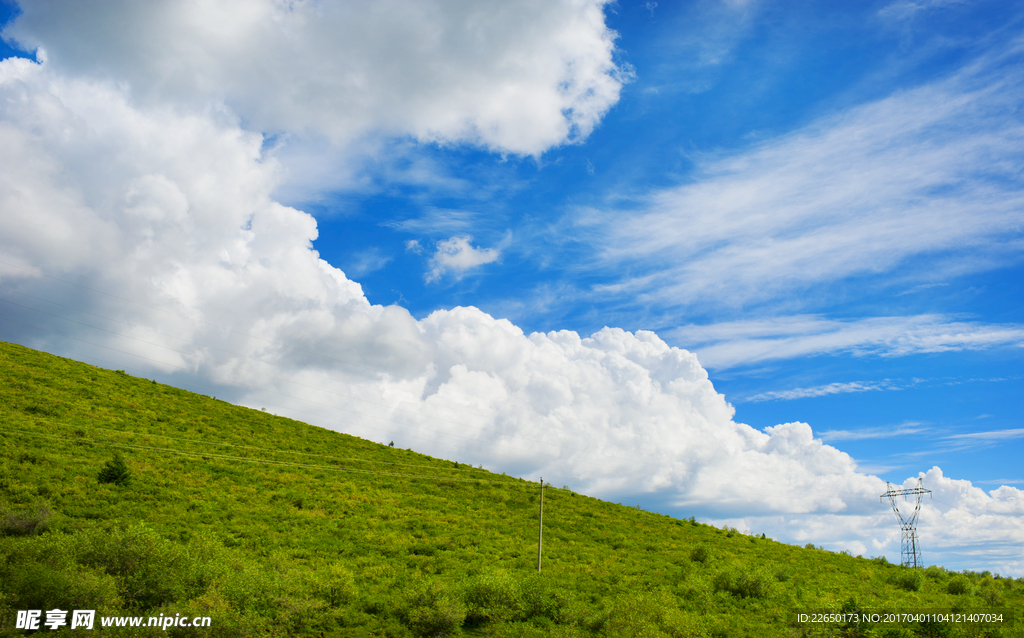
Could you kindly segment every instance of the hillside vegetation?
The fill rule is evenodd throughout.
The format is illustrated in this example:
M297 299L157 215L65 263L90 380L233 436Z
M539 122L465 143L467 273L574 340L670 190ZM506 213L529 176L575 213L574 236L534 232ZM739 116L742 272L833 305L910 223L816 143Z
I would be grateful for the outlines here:
M103 635L232 636L639 636L1023 636L1009 615L1024 606L1024 582L983 573L954 574L936 567L914 572L877 560L786 544L598 500L563 489L545 490L543 573L535 572L539 484L352 437L135 377L0 342L0 632L13 635L17 609L96 609L98 614L211 616L211 628L101 630ZM870 627L797 622L797 613L856 611L1003 611L1002 625L905 622Z

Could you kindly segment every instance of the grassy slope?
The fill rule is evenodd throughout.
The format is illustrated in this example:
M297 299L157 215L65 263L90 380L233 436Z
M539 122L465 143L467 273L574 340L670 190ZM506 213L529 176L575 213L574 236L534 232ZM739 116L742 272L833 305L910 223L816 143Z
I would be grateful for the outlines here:
M537 484L386 446L10 344L0 343L0 559L0 631L12 631L15 609L88 604L109 613L199 613L212 616L213 630L180 630L178 635L439 635L445 633L521 636L777 636L804 635L821 627L797 626L795 613L855 607L880 610L1024 608L1024 582L929 569L918 592L898 582L907 570L876 561L788 545L618 505L561 490L545 491L544 573L535 575ZM130 485L100 484L96 474L118 449L134 474ZM966 594L947 593L954 579L966 586ZM1003 626L1002 635L1024 636L1019 628ZM977 628L948 635L985 635ZM908 625L919 636L929 631Z

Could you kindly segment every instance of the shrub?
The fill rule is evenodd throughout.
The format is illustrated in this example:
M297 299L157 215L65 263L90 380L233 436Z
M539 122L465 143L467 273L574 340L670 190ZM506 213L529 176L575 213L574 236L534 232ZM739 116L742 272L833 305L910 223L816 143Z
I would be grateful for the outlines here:
M60 534L18 539L5 539L0 545L0 608L6 604L16 609L92 609L110 611L121 606L115 580L102 572L76 564L71 537Z
M508 573L501 570L494 570L471 579L465 591L465 601L467 605L467 620L472 623L518 620L520 616L521 604L521 594L519 585Z
M713 584L716 591L725 591L735 596L743 598L755 598L762 599L768 597L773 579L764 568L759 567L740 571L726 570L718 573L715 577Z
M925 569L923 573L927 577L933 579L939 579L945 577L946 573L945 570L938 566L933 565Z
M101 570L115 579L120 596L128 608L144 610L179 600L185 600L198 593L203 584L197 576L196 568L183 547L164 538L143 524L124 529L107 531L95 529L73 537L78 562L85 566Z
M354 596L356 591L354 577L349 571L337 564L330 564L323 572L315 584L315 588L319 597L333 607L337 607L350 601Z
M701 563L706 565L710 563L712 559L712 553L709 547L705 544L700 544L693 548L690 553L690 560L692 561Z
M57 608L102 609L110 610L121 606L114 578L75 565L58 568L42 565L27 565L26 568L8 576L4 588L10 592L10 601L15 608L44 609Z
M654 592L633 592L616 597L603 623L601 635L617 638L655 636L707 636L705 620L697 613L679 610L675 597L664 591Z
M553 620L559 620L564 614L564 610L571 602L571 596L559 589L552 588L550 581L535 573L527 576L519 581L521 613L523 618L536 622L540 619L547 618Z
M406 607L406 624L416 636L427 637L438 637L448 635L459 629L466 619L466 606L445 584L435 581L419 589L411 598Z
M127 485L131 479L131 472L120 453L115 453L112 460L106 462L104 466L100 471L98 475L99 482L104 483L113 483L122 486Z
M47 508L41 506L34 508L24 508L8 512L0 521L0 534L7 536L28 536L42 533L48 529L52 514Z
M915 592L920 591L924 581L924 577L920 570L912 569L903 569L894 576L893 583L899 588L909 592Z
M1001 606L1004 601L995 588L984 588L977 594L991 606Z

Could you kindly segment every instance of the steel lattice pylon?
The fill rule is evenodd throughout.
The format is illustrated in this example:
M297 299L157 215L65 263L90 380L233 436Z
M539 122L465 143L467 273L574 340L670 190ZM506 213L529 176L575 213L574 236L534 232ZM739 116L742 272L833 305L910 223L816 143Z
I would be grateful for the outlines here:
M931 494L931 491L923 488L923 481L919 477L917 487L912 489L905 489L895 490L891 484L887 481L887 492L879 498L888 498L901 527L901 564L907 567L918 568L923 567L920 548L916 532L916 525L921 506L921 499L924 494ZM916 496L914 509L912 514L908 516L901 514L898 508L896 497L901 496L907 497L912 495Z

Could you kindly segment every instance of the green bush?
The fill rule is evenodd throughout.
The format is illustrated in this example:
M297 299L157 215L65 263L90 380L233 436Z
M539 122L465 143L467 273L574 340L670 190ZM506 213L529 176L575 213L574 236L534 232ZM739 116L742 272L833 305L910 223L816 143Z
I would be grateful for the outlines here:
M933 565L926 568L923 572L926 577L933 579L940 579L946 577L946 572L943 568L938 566Z
M565 607L572 602L571 595L564 592L558 588L552 587L549 579L544 578L541 574L534 573L527 576L519 581L520 593L520 602L522 609L522 617L536 622L540 619L563 620Z
M9 536L25 536L39 534L48 530L52 515L49 509L40 506L33 508L23 508L11 511L0 518L0 535Z
M504 570L494 570L471 579L465 591L465 600L467 607L467 621L471 623L512 621L519 619L521 615L520 588L518 583Z
M763 599L769 596L774 577L768 575L766 568L756 567L751 569L741 570L723 570L716 575L713 581L714 591L724 591L741 598L752 598Z
M126 486L131 480L131 472L120 453L115 453L112 459L106 462L98 475L98 479L100 483L112 483L122 486Z
M947 593L954 595L960 595L969 594L972 589L971 581L965 576L961 574L958 574L951 579L947 585L946 589Z
M924 577L920 570L912 569L901 569L893 578L893 584L902 589L909 592L915 592L920 591L924 581Z
M424 638L446 636L458 631L466 619L467 611L466 606L452 590L442 582L434 581L418 588L405 606L406 624L413 633Z
M351 601L356 591L354 578L352 574L339 564L332 564L320 572L316 572L316 577L314 588L319 597L332 607L337 607Z
M150 528L141 524L122 529L107 530L93 529L73 537L78 564L98 569L116 579L119 594L129 609L146 610L171 602L187 599L198 593L204 584L184 547L162 537Z
M6 539L0 543L0 600L14 609L91 609L110 611L122 607L115 579L99 570L76 564L72 537L61 534L49 534L45 536L19 539Z
M692 561L701 563L706 565L710 563L713 556L710 547L706 544L700 544L694 547L693 547L690 553L690 560Z
M602 625L601 635L611 638L632 638L669 636L678 637L702 637L708 635L705 620L698 614L683 611L678 608L676 598L664 591L636 592L621 595L615 598Z

